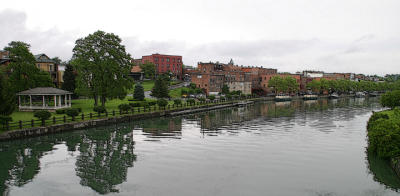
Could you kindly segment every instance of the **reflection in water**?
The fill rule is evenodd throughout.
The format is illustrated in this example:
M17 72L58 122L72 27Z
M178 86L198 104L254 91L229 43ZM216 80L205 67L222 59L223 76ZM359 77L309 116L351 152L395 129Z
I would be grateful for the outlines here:
M80 183L85 186L88 186L99 193L104 194L110 192L117 192L114 186L126 181L127 171L128 167L132 167L136 157L133 152L134 144L131 129L124 127L110 132L106 129L93 131L89 132L83 136L79 149L80 154L77 159L76 166L76 173L81 179Z
M182 127L182 119L180 118L158 118L160 119L156 119L146 120L139 124L138 126L142 128L143 132L147 134L148 138L159 138L173 138L180 139L182 134L181 135ZM147 141L152 140L150 139Z
M99 128L86 131L72 132L67 133L50 135L27 139L0 143L0 157L1 155L0 170L1 192L6 192L8 186L21 186L31 181L40 170L40 158L48 152L53 150L54 145L65 142L69 151L74 151L78 148L80 154L77 158L76 165L76 173L81 179L80 183L91 188L101 194L118 191L113 186L126 181L127 168L132 167L136 157L133 151L134 145L131 129L127 127L120 127L110 131L110 127Z
M400 190L400 178L398 177L390 166L388 160L384 160L380 158L378 158L375 154L367 152L367 157L368 163L367 161L368 168L370 172L373 176L373 178L375 181L380 183L393 190L398 191Z
M39 171L40 167L39 160L44 154L44 153L52 150L52 148L56 143L56 138L49 136L45 136L41 139L45 142L38 142L36 139L20 140L2 143L0 149L0 155L1 159L0 164L0 191L5 192L7 186L22 186L25 184L30 182Z
M231 140L220 140L216 143L209 142L210 147L197 144L199 137L210 138L239 138L240 142L233 144L242 146L236 152L245 151L237 157L246 156L250 159L233 159L238 156L227 156L233 152L225 151L221 153L215 161L227 161L220 165L227 165L225 169L229 169L230 164L239 169L244 166L238 163L259 157L259 165L254 163L252 167L269 170L271 176L279 166L284 165L289 168L282 169L299 173L296 168L301 167L291 162L294 157L301 164L309 164L314 168L320 168L321 164L312 165L311 160L316 162L325 160L324 155L320 155L321 151L335 155L342 150L341 142L346 141L348 134L355 130L365 130L364 125L343 131L343 135L333 135L347 122L354 120L359 115L364 115L375 109L380 109L377 99L353 99L327 99L303 101L257 103L239 108L229 108L180 117L151 119L105 127L39 137L0 143L0 191L6 194L10 187L20 187L32 181L44 169L40 163L43 156L54 151L54 146L58 144L65 144L70 152L76 152L75 173L79 180L80 185L90 188L99 194L122 191L121 184L127 183L129 187L137 185L128 184L132 178L137 179L137 173L131 173L128 179L128 168L132 168L137 156L134 151L135 141L140 141L142 145L156 145L160 142L147 142L151 141L164 141L169 138L182 139L182 128L186 126L197 131L198 137L187 137L183 140L170 140L182 145L174 148L182 153L171 156L164 156L175 165L167 165L172 172L174 167L183 167L190 162L192 167L201 166L208 163L203 154L197 154L193 149L203 150L209 153L218 152L218 144ZM400 185L400 181L390 170L386 163L368 155L368 166L375 181L384 184L392 189L397 190ZM329 191L311 190L318 195L337 195ZM246 139L259 146L268 145L264 148L251 148L247 146ZM153 179L155 188L161 185L166 182ZM175 159L186 152L189 158ZM239 137L243 133L257 137ZM339 142L324 138L327 134ZM255 172L248 180L263 173ZM160 166L152 163L161 168L158 172L168 172L162 169L164 165ZM323 135L313 141L314 136L318 134ZM310 176L303 181L312 180L314 176ZM198 159L199 165L190 161ZM275 147L274 139L280 139ZM226 170L213 170L218 173ZM311 169L304 166L301 170ZM231 142L225 146L232 147ZM164 160L162 155L158 161ZM151 168L150 173L157 168ZM266 176L261 176L257 179L262 179ZM324 143L317 142L324 139ZM284 176L285 172L278 174ZM296 156L299 152L302 156ZM252 170L246 170L245 174ZM194 174L198 177L203 175ZM195 134L190 132L184 134ZM188 144L183 145L186 140ZM267 149L276 149L271 151Z

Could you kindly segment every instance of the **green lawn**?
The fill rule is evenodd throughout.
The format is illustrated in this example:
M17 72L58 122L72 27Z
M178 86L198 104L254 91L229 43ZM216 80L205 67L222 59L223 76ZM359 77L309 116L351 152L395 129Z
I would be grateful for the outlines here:
M81 108L83 113L88 113L93 112L94 100L92 99L79 99L77 100L72 100L72 108ZM20 120L25 121L29 120L34 119L33 112L25 112L15 111L11 116L13 120L14 121L18 121ZM129 103L128 98L132 98L127 96L126 98L122 100L118 99L108 100L106 104L107 111L111 111L113 110L118 111L118 105L125 103ZM57 116L62 116L65 114L56 114L54 111L53 116L59 117Z
M171 98L181 98L181 91L182 89L186 89L188 92L189 88L185 87L182 87L180 88L173 89L169 91L169 96L170 94Z

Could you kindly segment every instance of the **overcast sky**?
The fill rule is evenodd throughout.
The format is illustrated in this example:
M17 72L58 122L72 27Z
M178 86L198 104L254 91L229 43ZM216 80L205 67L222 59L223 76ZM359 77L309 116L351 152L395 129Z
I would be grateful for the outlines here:
M83 37L97 30L115 33L120 36L129 53L135 58L155 53L182 55L184 64L195 65L200 61L206 62L211 61L227 62L232 58L236 64L276 68L280 71L320 70L330 72L350 72L372 74L400 73L400 0L200 0L129 0L97 1L69 0L59 1L0 0L0 48L4 48L10 41L19 40L29 43L34 54L45 53L52 57L58 56L63 60L70 60L76 39Z

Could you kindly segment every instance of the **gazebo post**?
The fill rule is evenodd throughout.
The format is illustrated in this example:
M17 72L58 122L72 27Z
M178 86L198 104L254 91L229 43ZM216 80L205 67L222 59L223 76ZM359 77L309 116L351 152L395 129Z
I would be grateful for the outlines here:
M32 107L32 97L33 96L29 95L30 101L30 107Z
M71 98L71 94L69 94L69 107L71 107L71 102L72 104Z
M54 108L57 107L57 99L55 94L54 97Z
M45 98L43 94L42 97L42 107L45 108Z
M19 102L18 103L20 108L21 104L21 99L19 94L18 99Z
M64 97L65 101L64 106L66 107L68 103L67 102L67 95L65 93Z
M59 95L59 101L58 106L61 107L61 95Z

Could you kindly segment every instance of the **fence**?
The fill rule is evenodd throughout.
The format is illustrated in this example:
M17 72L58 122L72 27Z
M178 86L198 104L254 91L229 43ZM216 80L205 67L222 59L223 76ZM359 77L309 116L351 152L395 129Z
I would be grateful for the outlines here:
M77 116L73 117L67 116L54 116L47 120L43 120L33 119L29 121L17 121L7 122L1 126L1 130L11 130L29 128L58 124L65 123L82 121L87 120L98 119L106 117L113 117L127 115L141 114L151 112L162 111L166 111L178 109L187 109L198 106L223 104L232 103L236 102L240 100L249 99L255 98L255 95L250 97L227 100L226 99L209 101L199 101L192 103L186 102L185 104L175 105L177 104L169 105L162 107L156 105L145 107L132 107L127 111L118 110L106 111L103 113L85 113L87 114L82 113Z

